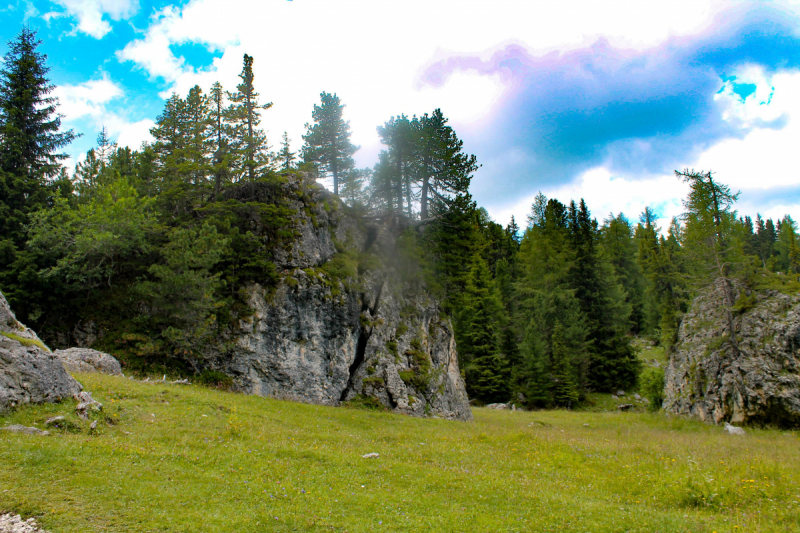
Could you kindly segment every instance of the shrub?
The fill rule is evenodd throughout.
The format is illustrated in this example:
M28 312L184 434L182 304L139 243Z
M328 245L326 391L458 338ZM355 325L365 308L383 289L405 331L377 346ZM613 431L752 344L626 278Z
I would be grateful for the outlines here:
M205 369L196 380L197 383L223 389L229 389L233 384L233 378L219 371Z
M649 410L656 411L662 407L664 396L664 388L665 384L664 375L664 368L649 367L643 371L640 377L641 389L642 394L649 400Z

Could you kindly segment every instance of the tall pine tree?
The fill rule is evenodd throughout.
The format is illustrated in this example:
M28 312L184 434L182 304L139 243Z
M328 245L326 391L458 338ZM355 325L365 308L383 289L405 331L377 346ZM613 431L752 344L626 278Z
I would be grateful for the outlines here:
M350 142L350 129L349 122L343 119L343 112L344 106L336 94L321 92L321 105L314 105L312 113L313 124L306 123L307 132L303 137L305 143L302 150L303 160L307 163L314 163L322 174L333 178L334 194L338 195L342 178L347 176L354 167L353 155L359 148Z

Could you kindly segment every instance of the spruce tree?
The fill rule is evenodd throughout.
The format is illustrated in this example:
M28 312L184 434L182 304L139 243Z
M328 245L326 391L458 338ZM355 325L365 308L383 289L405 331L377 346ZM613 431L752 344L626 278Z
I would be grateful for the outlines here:
M571 362L569 353L564 341L564 336L563 329L559 321L554 325L551 338L552 368L552 396L553 402L557 405L569 408L579 400L579 391L574 374L574 368Z
M488 267L480 256L476 255L473 260L458 321L462 333L459 345L459 355L465 367L467 387L472 396L486 402L493 402L505 400L508 394L505 377L506 370L504 362L498 351L498 327L500 320L501 304Z
M330 176L333 180L334 194L338 195L342 177L354 168L353 154L361 147L353 145L350 141L350 129L349 122L343 119L343 112L344 106L336 94L321 92L321 105L314 105L312 113L313 124L306 123L307 132L303 137L305 143L302 150L303 162L316 164L319 171L324 175Z
M36 31L24 26L13 41L9 42L0 73L0 240L8 240L12 248L21 248L25 240L24 227L31 213L47 205L51 194L47 186L49 181L59 174L61 163L69 156L59 152L76 137L72 130L60 131L61 117L57 111L58 99L51 95L54 88L47 76L49 68L46 64L47 56L39 51L41 41L37 38Z

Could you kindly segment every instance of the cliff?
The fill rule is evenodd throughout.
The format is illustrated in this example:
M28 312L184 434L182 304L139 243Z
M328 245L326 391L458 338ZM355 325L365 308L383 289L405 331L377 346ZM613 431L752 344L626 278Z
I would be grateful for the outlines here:
M668 412L687 415L709 422L718 423L722 422L768 424L790 427L800 427L800 296L784 294L775 290L750 290L737 285L738 302L734 326L738 342L738 351L728 343L728 328L721 293L717 285L696 298L680 326L679 339L665 372L665 394L664 409Z

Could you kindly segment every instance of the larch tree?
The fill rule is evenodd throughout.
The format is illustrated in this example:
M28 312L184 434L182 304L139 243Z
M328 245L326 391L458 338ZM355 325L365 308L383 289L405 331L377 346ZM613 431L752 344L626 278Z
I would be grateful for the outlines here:
M349 123L343 119L343 112L344 106L336 94L322 92L320 105L315 104L312 113L313 123L305 124L307 132L303 137L305 143L302 149L303 162L315 164L322 175L333 177L334 194L338 195L341 179L355 167L353 156L360 147L352 144L350 140L351 133Z
M734 292L731 276L734 265L740 257L737 251L737 241L731 237L736 223L736 213L732 208L740 193L732 193L729 187L714 180L711 172L693 171L688 170L676 171L676 176L688 184L691 190L684 204L686 211L684 215L685 229L684 242L688 255L694 266L696 281L699 285L705 285L712 281L716 281L723 295L723 304L729 326L728 339L734 353L738 353L738 343L735 332L733 312L734 300Z

